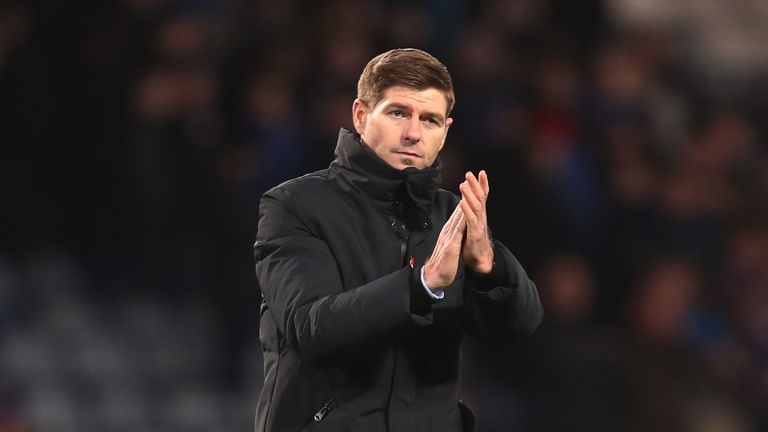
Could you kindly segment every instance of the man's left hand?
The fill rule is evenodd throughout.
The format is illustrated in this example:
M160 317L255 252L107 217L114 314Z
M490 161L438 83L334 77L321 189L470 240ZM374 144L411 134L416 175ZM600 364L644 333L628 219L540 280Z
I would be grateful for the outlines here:
M472 172L466 172L465 180L459 187L463 198L460 203L463 212L467 222L466 235L463 246L462 255L467 265L475 272L485 274L490 273L493 267L494 254L488 231L486 205L489 192L489 184L487 175L483 169L476 178Z

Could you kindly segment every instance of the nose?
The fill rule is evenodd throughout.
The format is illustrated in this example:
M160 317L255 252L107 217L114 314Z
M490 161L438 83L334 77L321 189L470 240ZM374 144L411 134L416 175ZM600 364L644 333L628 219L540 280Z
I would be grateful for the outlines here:
M421 124L418 116L412 115L408 120L404 126L403 135L404 141L411 144L414 144L419 142L421 138Z

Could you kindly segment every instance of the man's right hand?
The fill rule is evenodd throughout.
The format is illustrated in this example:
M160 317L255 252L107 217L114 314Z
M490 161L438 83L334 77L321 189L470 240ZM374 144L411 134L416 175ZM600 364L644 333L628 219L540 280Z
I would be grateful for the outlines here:
M434 292L449 285L455 280L458 270L459 262L462 252L462 241L466 227L466 219L460 205L457 206L450 218L445 223L440 233L432 254L425 265L424 274L424 281L426 282L427 288Z

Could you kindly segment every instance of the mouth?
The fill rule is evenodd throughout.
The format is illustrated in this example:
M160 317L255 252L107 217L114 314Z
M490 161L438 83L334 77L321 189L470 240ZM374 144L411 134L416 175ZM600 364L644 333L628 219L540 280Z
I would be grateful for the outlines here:
M406 151L397 151L396 153L400 155L417 158L420 157L417 153Z

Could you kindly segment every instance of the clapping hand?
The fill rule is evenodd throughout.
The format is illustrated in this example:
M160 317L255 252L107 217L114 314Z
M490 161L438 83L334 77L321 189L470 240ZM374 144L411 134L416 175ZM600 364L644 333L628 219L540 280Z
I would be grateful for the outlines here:
M494 254L487 228L487 222L486 203L489 191L489 184L487 174L481 170L477 178L472 172L466 172L465 181L459 186L462 198L451 216L444 225L440 233L432 254L425 265L424 278L428 288L434 291L449 285L454 281L458 271L459 258L463 257L466 264L475 272L485 274L491 272L493 265Z
M462 250L462 255L467 265L475 272L485 274L490 273L493 267L494 254L488 231L486 205L489 192L489 181L486 173L483 169L476 178L472 172L466 172L465 180L459 187L462 197L460 205L466 220L466 234Z

